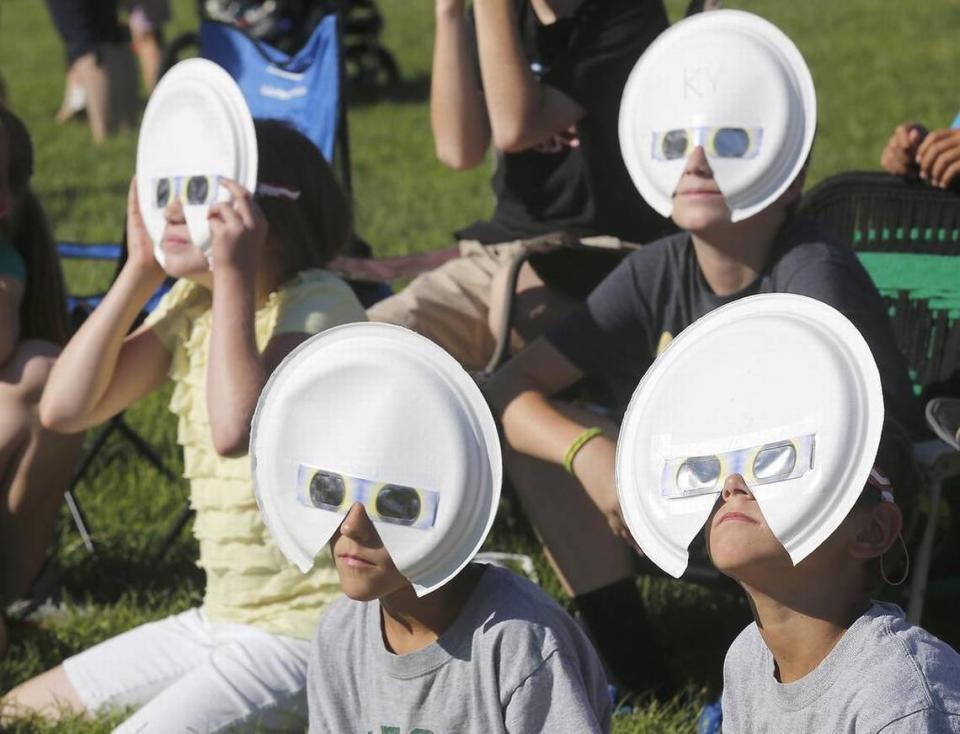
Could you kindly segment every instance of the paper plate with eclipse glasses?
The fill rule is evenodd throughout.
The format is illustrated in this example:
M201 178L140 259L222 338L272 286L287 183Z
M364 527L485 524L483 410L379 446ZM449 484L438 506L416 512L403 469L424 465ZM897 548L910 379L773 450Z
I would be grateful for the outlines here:
M171 201L180 201L192 242L209 256L211 241L207 215L211 203L230 200L229 192L220 184L220 177L231 178L251 192L257 187L258 151L253 120L239 87L226 71L212 61L196 58L180 62L161 78L149 100L140 127L137 154L137 192L141 214L154 246L155 257L162 265L164 261L162 238L166 223L164 211Z
M816 125L816 97L812 78L804 59L792 41L775 26L756 15L736 10L717 10L692 16L675 24L656 39L637 62L626 83L620 107L619 134L622 155L636 187L647 202L663 216L672 215L673 197L691 152L697 145L702 146L734 222L747 218L772 204L798 176L810 152Z
M359 323L333 328L309 339L288 355L268 381L260 397L252 426L250 444L255 492L264 521L281 551L304 572L309 571L355 502L362 504L399 571L412 582L419 596L447 583L477 552L490 529L498 506L502 473L500 445L493 417L476 383L451 356L428 339L395 325Z
M663 570L679 578L688 564L688 546L707 520L729 475L741 473L757 501L765 521L796 564L818 547L841 523L862 492L876 455L884 413L880 376L869 348L856 327L837 310L809 297L787 294L767 294L744 298L707 314L683 331L650 367L632 397L622 423L617 446L616 473L620 503L627 526L644 553Z

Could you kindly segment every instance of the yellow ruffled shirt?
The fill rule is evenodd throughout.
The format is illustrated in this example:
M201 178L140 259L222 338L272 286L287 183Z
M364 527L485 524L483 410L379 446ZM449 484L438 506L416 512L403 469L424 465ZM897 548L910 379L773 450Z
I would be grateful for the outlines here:
M172 355L169 375L175 384L169 407L178 419L177 438L183 449L184 475L190 482L190 502L196 513L194 532L200 548L199 566L205 570L207 581L203 609L210 621L250 624L274 634L310 639L322 608L340 592L339 582L328 553L319 554L315 568L306 576L287 561L275 545L261 519L253 489L249 456L223 457L214 449L206 405L206 379L212 320L210 291L184 279L172 288L146 320ZM336 276L320 269L303 272L270 295L266 304L256 311L256 342L261 353L273 335L294 332L316 333L340 324L366 320L365 313L349 286Z

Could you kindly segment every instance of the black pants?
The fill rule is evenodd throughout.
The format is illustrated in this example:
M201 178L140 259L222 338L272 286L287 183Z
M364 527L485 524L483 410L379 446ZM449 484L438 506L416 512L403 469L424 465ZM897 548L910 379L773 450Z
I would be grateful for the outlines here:
M99 44L124 42L129 37L118 23L118 0L46 0L47 6L54 24L65 45L68 68L79 58L95 50Z

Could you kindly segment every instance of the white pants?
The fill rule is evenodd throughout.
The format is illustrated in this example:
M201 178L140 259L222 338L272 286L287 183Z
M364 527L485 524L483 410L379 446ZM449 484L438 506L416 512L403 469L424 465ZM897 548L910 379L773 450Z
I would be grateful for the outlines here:
M63 666L72 685L90 712L139 705L139 710L114 731L127 733L192 732L303 730L305 726L306 706L305 688L309 641L269 634L250 625L211 623L199 608L191 610L132 629L64 661Z

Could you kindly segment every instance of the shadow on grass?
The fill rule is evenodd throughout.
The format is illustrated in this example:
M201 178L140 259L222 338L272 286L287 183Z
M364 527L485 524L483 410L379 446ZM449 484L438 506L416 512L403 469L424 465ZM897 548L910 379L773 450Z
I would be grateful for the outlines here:
M143 598L157 594L180 594L186 589L193 589L200 593L204 586L204 572L196 566L197 551L194 543L181 540L162 558L156 559L156 541L133 552L129 547L113 548L100 546L95 557L87 554L73 562L63 573L63 589L75 598L86 599L94 603L113 603L122 598Z
M385 102L400 104L420 104L425 102L429 99L430 81L429 75L420 74L409 78L401 78L398 84L370 86L355 84L348 85L347 92L348 105L352 107L361 107L373 105Z
M88 185L71 185L48 187L43 188L39 192L44 202L71 203L83 198L95 195L102 196L121 196L125 197L128 191L128 182L121 183Z

